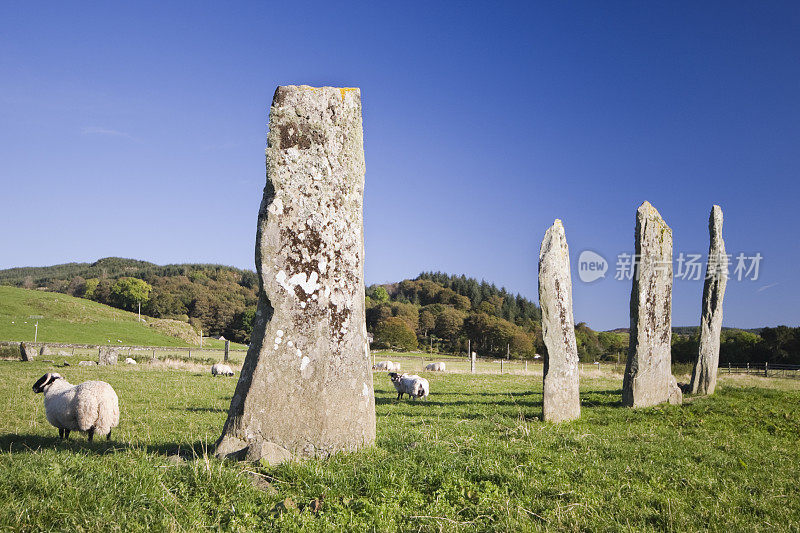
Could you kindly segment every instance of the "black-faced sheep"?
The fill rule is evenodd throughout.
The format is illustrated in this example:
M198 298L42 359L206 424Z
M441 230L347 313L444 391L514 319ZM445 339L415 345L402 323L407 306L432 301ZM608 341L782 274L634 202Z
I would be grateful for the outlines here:
M44 393L45 412L48 422L59 430L59 438L69 438L70 431L88 432L88 440L92 442L94 433L107 436L110 440L111 430L119 424L119 404L117 395L111 385L102 381L89 381L76 385L69 384L59 373L46 373L33 386L34 393Z
M417 375L399 374L392 372L388 374L394 386L398 393L397 399L401 399L404 394L408 394L412 399L421 398L426 398L429 394L429 385L428 380Z

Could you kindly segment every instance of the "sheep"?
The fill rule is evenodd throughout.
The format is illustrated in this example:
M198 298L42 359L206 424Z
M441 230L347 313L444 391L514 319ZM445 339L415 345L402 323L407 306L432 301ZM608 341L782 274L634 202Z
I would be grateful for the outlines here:
M132 365L137 365L137 363L135 359L129 357L125 359L125 364Z
M229 376L233 376L234 372L231 367L225 364L219 363L215 363L217 364L212 365L211 370L212 375L216 376L218 375Z
M80 361L78 364L78 366L96 366L99 364L95 361Z
M119 422L119 404L117 395L111 385L102 381L87 381L77 385L72 385L58 373L45 373L33 386L34 393L44 393L45 412L48 422L59 430L59 438L68 440L70 431L88 432L88 441L91 442L95 433L106 436L109 441L112 428L117 427Z
M400 371L400 363L396 363L391 361L381 361L373 365L373 370L386 371Z
M443 362L435 362L433 363L429 363L425 368L426 371L439 371L444 372L446 369L446 364Z
M417 375L399 374L395 372L390 372L389 376L394 386L398 393L397 399L401 399L403 394L407 394L414 400L419 397L426 398L429 394L430 389L428 380Z

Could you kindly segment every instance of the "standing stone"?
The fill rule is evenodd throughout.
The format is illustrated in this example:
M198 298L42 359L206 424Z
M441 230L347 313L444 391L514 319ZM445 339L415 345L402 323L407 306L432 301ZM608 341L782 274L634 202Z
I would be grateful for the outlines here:
M579 418L580 412L578 357L574 326L571 277L568 247L563 226L560 219L556 219L554 223L546 232L540 248L539 259L539 300L542 313L542 330L544 342L547 348L543 372L544 393L543 398L543 417L545 421L560 422Z
M278 86L271 106L267 153L267 181L259 214L256 249L256 264L260 281L259 301L249 348L215 455L265 461L274 464L293 458L324 457L339 451L355 450L374 443L376 428L375 405L365 318L363 268L363 210L364 164L360 91L356 88Z
M46 356L53 355L51 350L50 349L47 345L43 345L40 350L39 355L44 356Z
M635 266L630 304L630 337L627 363L623 383L623 404L632 407L647 407L665 402L682 403L682 394L671 372L671 307L673 274L672 267L672 232L658 212L649 202L645 201L638 209L635 236Z
M720 345L720 337L723 315L723 302L728 274L728 260L722 235L723 215L721 208L715 204L710 212L709 223L710 243L709 248L707 269L703 292L700 342L698 359L694 368L690 388L692 394L713 394L716 384Z
M21 342L19 348L21 357L23 361L32 361L37 354L37 350L32 346L25 343L26 342Z
M116 349L109 347L99 347L99 359L98 363L101 365L117 365L119 356Z

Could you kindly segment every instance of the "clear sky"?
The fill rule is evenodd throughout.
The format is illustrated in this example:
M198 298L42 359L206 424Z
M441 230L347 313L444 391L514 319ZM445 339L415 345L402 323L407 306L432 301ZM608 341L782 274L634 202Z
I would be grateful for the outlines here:
M800 325L798 206L800 188L800 2L318 2L191 2L0 3L0 268L89 261L112 255L164 263L207 262L252 268L257 212L265 180L264 153L268 108L277 84L359 86L362 92L366 162L365 225L367 283L397 281L430 269L480 277L536 300L538 251L542 236L555 217L563 220L573 260L575 318L599 330L627 326L630 280L614 280L618 253L632 251L636 206L648 199L674 230L675 254L707 253L707 219L712 203L721 205L725 214L724 234L730 254L762 255L758 279L728 282L724 323L731 326ZM699 320L702 281L675 280L673 324L696 325ZM586 248L598 252L610 262L606 278L587 284L578 280L576 258Z

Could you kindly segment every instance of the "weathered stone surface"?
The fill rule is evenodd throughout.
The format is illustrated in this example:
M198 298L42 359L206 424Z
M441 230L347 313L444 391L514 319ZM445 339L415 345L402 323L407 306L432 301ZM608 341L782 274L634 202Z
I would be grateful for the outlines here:
M569 253L563 226L560 220L556 219L554 223L546 232L540 248L539 259L539 298L542 314L542 334L548 352L544 362L543 381L544 385L543 402L543 420L557 422L579 418L580 414L578 355L574 329L572 291Z
M46 356L53 355L51 350L50 349L47 345L43 345L40 350L39 355L44 356Z
M20 351L21 357L23 361L32 361L38 353L35 347L22 342L20 345Z
M259 214L256 251L256 261L261 287L251 342L216 452L217 456L255 460L264 459L273 464L293 458L320 457L373 444L375 437L375 408L370 356L365 320L363 269L363 203L364 167L360 90L327 87L289 86L277 88L271 106L267 154L267 181Z
M108 347L99 347L99 359L98 363L101 365L117 365L119 356L116 349Z
M728 260L722 235L723 215L720 206L714 205L710 213L709 222L710 243L709 248L707 269L703 292L699 354L692 374L691 389L692 394L713 394L715 390L719 360L720 338L723 316L723 303L728 274Z
M632 407L645 407L667 402L680 403L682 399L677 383L671 373L671 308L673 275L672 266L672 232L655 208L647 201L638 208L635 236L635 267L630 304L630 340L627 363L623 383L623 404Z

